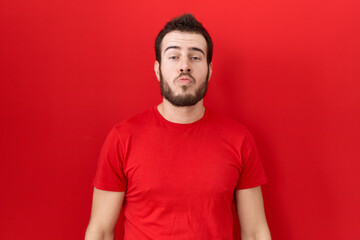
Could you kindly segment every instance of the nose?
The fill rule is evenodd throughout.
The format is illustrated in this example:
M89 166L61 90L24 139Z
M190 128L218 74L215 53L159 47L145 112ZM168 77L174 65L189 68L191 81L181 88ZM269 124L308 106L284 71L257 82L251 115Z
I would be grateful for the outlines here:
M191 69L187 58L186 58L184 59L180 62L179 72L180 71L182 73L190 73L191 71Z

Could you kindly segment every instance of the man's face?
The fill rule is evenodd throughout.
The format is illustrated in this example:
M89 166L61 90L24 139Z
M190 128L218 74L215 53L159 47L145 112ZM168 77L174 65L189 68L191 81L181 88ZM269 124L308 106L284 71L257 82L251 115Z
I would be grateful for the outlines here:
M161 64L156 61L154 66L156 75L160 83L161 93L163 97L175 106L190 106L194 105L201 100L205 96L207 89L208 81L211 75L212 67L212 63L207 64L207 44L205 39L201 34L195 33L190 33L177 31L173 31L164 36L161 46Z

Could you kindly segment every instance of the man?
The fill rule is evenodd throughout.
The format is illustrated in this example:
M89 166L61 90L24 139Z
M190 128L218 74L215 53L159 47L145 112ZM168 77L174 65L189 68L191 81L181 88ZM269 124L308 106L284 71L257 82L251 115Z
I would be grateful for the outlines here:
M114 229L122 206L125 214L125 240L145 240L149 239L160 240L194 240L233 239L233 221L231 207L235 200L241 227L242 240L267 240L271 239L264 211L262 195L260 186L267 181L252 137L245 127L233 120L207 109L202 105L212 71L212 42L210 36L200 23L190 13L174 19L167 23L156 39L155 45L156 59L154 67L155 73L159 81L163 100L161 104L116 125L108 135L100 155L98 167L94 182L93 204L90 222L86 232L85 240L114 239Z

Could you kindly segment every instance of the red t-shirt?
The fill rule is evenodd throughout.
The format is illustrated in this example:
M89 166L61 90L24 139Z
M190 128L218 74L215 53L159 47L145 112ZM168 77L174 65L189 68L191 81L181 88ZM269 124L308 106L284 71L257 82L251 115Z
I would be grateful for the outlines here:
M96 175L93 184L98 189L112 191L126 191L125 199L123 208L125 217L124 225L125 233L124 240L196 240L233 239L233 225L232 206L235 190L255 187L266 183L266 179L255 144L253 137L244 126L233 120L207 109L203 117L194 123L186 124L180 124L167 121L155 107L114 126L104 143L100 156Z

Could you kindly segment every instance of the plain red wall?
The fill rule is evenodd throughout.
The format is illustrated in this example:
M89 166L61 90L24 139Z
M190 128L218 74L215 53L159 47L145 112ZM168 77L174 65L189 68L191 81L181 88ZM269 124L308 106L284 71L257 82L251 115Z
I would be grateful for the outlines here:
M106 135L115 123L161 102L158 83L153 72L154 52L153 47L155 37L166 21L185 12L192 12L205 26L214 39L214 69L205 105L234 117L248 127L255 137L269 181L263 188L267 218L274 240L359 239L360 215L360 46L360 5L358 0L310 1L297 0L257 1L137 1L33 1L1 1L0 6L0 151L0 239L68 239L82 239L89 220L94 176L99 152Z

